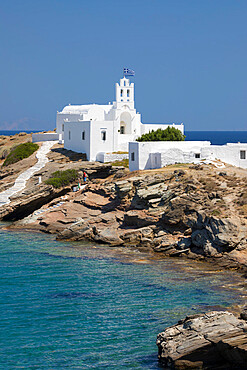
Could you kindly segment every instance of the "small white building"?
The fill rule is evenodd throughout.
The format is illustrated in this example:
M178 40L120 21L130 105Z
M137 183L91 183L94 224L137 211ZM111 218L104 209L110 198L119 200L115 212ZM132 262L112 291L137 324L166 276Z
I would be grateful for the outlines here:
M213 145L208 141L161 141L157 142L129 142L129 167L130 171L160 168L170 164L183 163L199 163L203 160L208 160L212 161L217 160L242 168L247 168L247 143L229 143L225 145Z
M134 101L134 84L124 77L120 80L120 84L116 82L116 101L107 105L99 105L95 104L85 105L71 105L64 107L62 111L57 113L56 129L59 136L64 139L64 147L66 149L81 153L86 153L88 161L100 160L104 157L104 153L124 152L128 152L128 143L145 133L160 128L164 129L170 126L174 126L184 133L184 127L182 123L177 125L173 124L142 124L140 113L136 112Z

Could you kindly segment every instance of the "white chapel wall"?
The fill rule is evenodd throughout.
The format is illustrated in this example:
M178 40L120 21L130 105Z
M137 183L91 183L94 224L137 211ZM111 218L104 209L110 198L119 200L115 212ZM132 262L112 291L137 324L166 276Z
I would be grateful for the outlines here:
M82 115L78 114L66 113L67 114L59 112L57 113L56 122L56 131L58 134L62 134L62 139L64 139L64 131L63 129L68 122L72 121L76 121L81 118L82 118Z
M103 122L95 121L91 121L91 142L90 161L95 161L98 153L101 152L113 152L114 150L114 122L112 121L101 121Z
M90 144L91 138L90 121L84 121L79 123L77 122L70 122L65 125L64 136L64 147L65 149L74 151L80 153L86 153L88 161L89 159L90 161Z

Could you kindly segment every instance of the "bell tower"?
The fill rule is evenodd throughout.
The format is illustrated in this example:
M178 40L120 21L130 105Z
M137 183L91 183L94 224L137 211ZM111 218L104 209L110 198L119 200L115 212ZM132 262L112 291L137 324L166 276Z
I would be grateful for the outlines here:
M134 109L134 83L130 83L129 79L128 79L124 77L121 79L120 80L120 84L118 83L116 83L116 98L117 106L118 108L122 108L124 105L128 105L130 109Z

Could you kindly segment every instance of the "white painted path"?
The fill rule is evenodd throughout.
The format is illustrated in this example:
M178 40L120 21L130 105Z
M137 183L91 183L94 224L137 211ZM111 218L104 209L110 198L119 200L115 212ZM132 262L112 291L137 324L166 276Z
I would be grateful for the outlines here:
M38 160L36 164L25 171L19 175L15 182L13 186L6 190L0 193L0 207L2 206L10 203L10 197L24 189L26 185L26 183L33 175L36 172L43 168L48 161L47 155L53 145L57 143L57 141L45 141L39 149L36 154L36 157Z

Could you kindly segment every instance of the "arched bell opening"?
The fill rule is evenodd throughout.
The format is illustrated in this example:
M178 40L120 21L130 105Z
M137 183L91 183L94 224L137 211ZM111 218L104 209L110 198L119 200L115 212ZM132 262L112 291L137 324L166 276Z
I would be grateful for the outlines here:
M130 113L126 112L125 112L121 114L120 119L120 134L131 134L131 117Z

